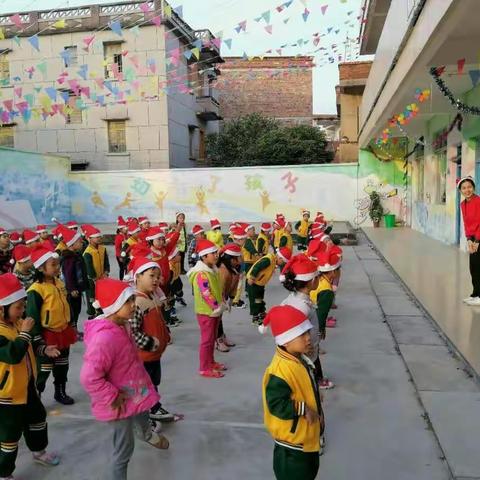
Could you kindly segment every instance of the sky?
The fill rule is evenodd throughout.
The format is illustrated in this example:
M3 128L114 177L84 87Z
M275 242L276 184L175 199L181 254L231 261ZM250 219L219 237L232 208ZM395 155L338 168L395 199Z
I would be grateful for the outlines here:
M208 28L215 34L223 31L223 39L232 39L231 50L223 43L222 54L226 56L244 55L251 56L265 55L268 49L272 49L273 55L277 55L275 50L286 44L290 45L300 40L309 40L308 44L294 47L282 48L282 55L316 55L316 67L313 74L313 88L314 114L336 113L335 86L338 82L338 62L328 63L333 44L338 45L338 53L344 55L350 51L353 55L358 49L355 39L350 42L352 46L346 49L344 43L347 38L356 39L359 34L360 25L357 19L364 0L293 0L290 6L279 13L275 8L287 0L170 0L173 8L183 5L183 19L195 29ZM93 2L86 0L0 0L0 13L12 13L36 10L46 10L92 4L115 3L115 0ZM318 46L312 45L313 33L324 33L328 34L322 37ZM246 31L239 34L234 30L238 23L247 20ZM270 9L271 14L268 25L265 19L255 20ZM305 22L302 16L306 7L310 13ZM315 54L314 50L323 46L328 49ZM323 5L329 5L324 15L321 10ZM271 34L264 28L271 25ZM331 33L326 33L330 27ZM326 51L329 55L323 56Z

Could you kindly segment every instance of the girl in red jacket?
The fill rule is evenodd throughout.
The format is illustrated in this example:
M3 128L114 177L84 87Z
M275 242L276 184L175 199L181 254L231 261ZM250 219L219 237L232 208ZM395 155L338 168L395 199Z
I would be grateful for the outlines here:
M469 254L470 273L472 278L473 290L472 295L462 300L467 304L473 306L480 305L480 254L479 250L480 236L480 197L475 194L475 183L472 177L464 177L458 182L458 187L464 199L461 203L461 208L465 233L467 240L467 247Z

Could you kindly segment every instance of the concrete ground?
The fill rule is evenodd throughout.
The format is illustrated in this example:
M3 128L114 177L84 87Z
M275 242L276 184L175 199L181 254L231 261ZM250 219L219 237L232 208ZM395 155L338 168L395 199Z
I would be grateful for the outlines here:
M415 388L385 315L411 315L410 304L392 305L392 311L386 313L385 301L402 290L400 283L380 269L375 258L376 277L372 278L370 258L375 253L364 244L354 248L346 247L341 287L337 301L339 308L334 312L338 319L338 328L329 330L324 347L328 352L322 359L325 371L337 384L336 388L325 393L324 405L327 422L327 449L321 460L319 477L323 480L445 480L451 478L449 466L443 459L444 454L427 422ZM164 407L186 416L184 420L164 427L171 444L170 451L160 452L138 442L130 465L129 479L155 478L173 480L219 480L230 479L263 480L273 479L272 466L273 443L262 425L261 386L262 375L275 349L270 333L262 337L252 325L245 310L236 310L224 320L227 334L238 343L232 352L216 356L230 368L225 378L218 380L200 378L197 374L197 358L198 328L192 312L189 287L185 289L188 307L178 309L184 324L174 329L174 344L168 348L162 361L163 375L161 390ZM68 391L76 400L75 406L63 407L53 402L51 381L43 398L49 414L50 445L62 455L62 464L52 470L32 465L28 451L22 446L18 462L17 474L21 479L50 480L87 480L104 479L104 466L108 459L109 446L108 427L91 419L87 395L81 389L78 379L83 347L79 343L73 347ZM277 304L288 295L275 278L267 292L267 305ZM398 332L408 337L410 330L408 324L398 326ZM421 332L427 338L436 339L434 330Z

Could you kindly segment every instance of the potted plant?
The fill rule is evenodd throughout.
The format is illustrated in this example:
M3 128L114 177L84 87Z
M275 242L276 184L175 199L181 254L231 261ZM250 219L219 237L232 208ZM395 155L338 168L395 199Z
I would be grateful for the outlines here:
M384 214L384 211L379 194L375 191L372 191L369 196L370 200L369 215L373 223L375 228L379 228L380 222Z

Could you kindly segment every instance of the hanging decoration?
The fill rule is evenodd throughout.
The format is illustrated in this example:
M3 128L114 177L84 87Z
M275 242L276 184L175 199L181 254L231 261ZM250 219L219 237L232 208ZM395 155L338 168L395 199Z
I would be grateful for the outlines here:
M437 86L440 91L450 102L453 107L460 112L467 114L480 116L480 107L466 105L466 104L460 101L460 99L455 99L454 95L441 77L445 70L445 67L431 67L430 74L434 80Z

